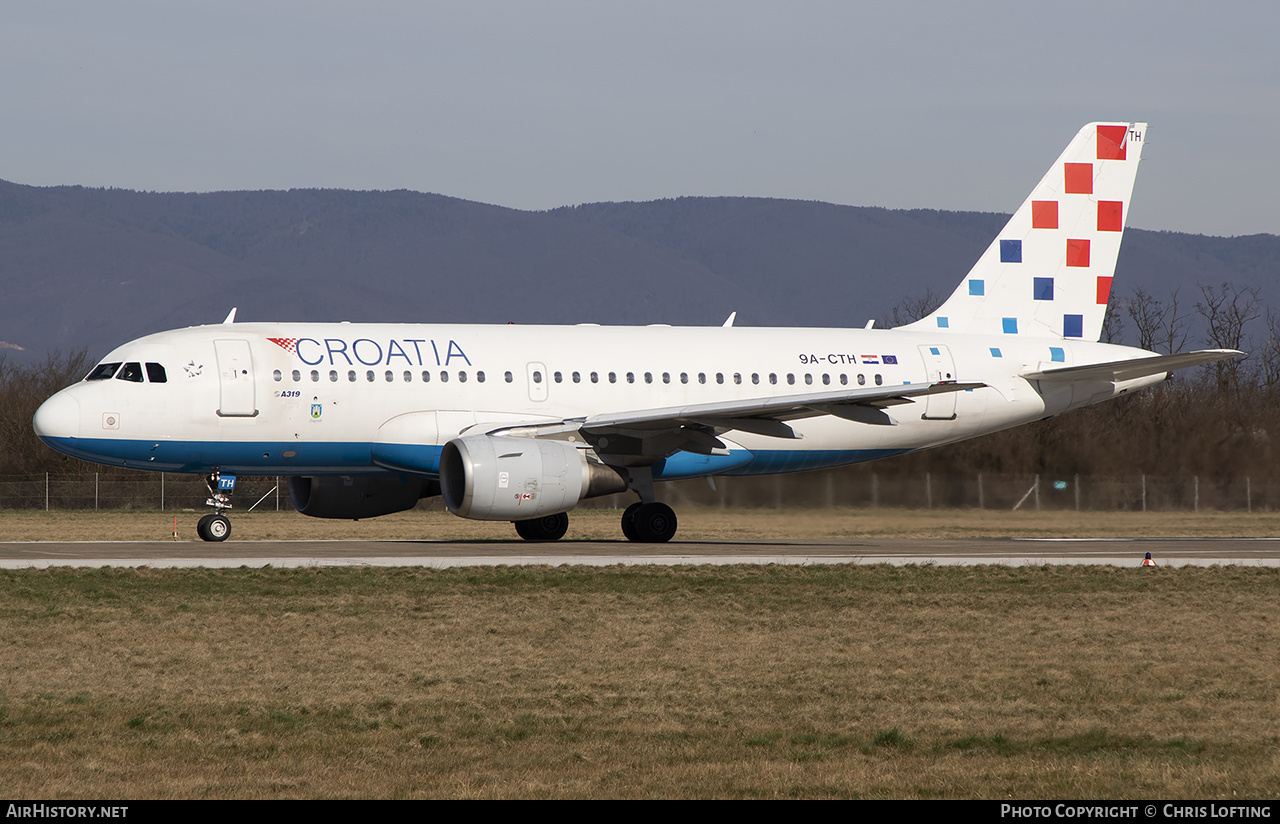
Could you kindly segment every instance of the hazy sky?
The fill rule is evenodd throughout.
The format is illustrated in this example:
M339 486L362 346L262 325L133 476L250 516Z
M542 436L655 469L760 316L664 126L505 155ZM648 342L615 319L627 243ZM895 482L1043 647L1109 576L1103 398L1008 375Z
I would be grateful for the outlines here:
M7 1L0 11L0 178L30 185L76 184L166 191L311 187L419 190L525 209L598 201L641 200L688 195L735 195L811 199L856 205L1012 212L1078 128L1089 120L1145 120L1150 124L1129 225L1214 234L1280 233L1280 47L1280 2L1253 2L796 2L360 2Z

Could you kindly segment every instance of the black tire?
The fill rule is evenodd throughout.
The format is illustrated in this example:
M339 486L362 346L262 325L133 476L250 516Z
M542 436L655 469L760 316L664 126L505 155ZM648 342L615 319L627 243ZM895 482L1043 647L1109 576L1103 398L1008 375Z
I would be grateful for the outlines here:
M227 540L231 532L231 525L229 519L221 514L217 514L210 516L206 516L208 520L204 522L204 532L200 535L205 541L214 542L221 542Z
M669 541L675 535L677 528L677 520L674 511L667 505L658 502L642 505L635 515L635 527L639 541L647 543L660 543Z
M557 541L566 534L569 520L567 513L558 513L524 521L515 522L517 532L523 539L533 541Z
M208 541L212 540L208 531L208 521L214 517L213 512L200 518L197 524L197 534L202 541Z
M636 514L642 506L642 503L637 502L630 505L624 512L621 518L621 528L626 540L634 542L639 541L639 537L636 529L635 520Z

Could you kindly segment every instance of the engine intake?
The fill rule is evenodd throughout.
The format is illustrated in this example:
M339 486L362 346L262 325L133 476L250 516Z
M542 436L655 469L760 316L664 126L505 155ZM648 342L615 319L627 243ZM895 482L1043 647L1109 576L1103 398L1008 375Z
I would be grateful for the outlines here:
M454 438L444 445L440 461L441 488L446 507L457 516L481 520L525 520L571 510L580 500L627 490L627 482L616 470L588 458L586 451L566 442L482 435Z

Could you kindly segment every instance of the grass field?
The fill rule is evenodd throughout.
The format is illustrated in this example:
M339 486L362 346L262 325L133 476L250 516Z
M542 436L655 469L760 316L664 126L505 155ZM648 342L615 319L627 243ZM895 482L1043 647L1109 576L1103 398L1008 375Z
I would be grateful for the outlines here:
M1272 569L835 567L150 570L32 570L0 572L0 785L14 798L575 797L958 797L1275 798L1280 795L1279 622L1280 571Z
M822 798L1277 798L1280 794L1280 569L1222 568L746 566L655 568L28 570L0 572L0 786L13 798L600 798L631 797ZM870 536L1141 535L1275 535L1275 516L854 510L764 511L682 510L682 536L702 540L833 539ZM235 517L235 538L344 537L509 539L510 527L421 512L351 524L255 512ZM166 538L173 527L169 513L1 513L2 539ZM616 512L576 512L570 538L614 538ZM199 513L183 513L188 533Z
M687 507L679 509L679 541L833 540L871 538L1097 537L1280 537L1280 512L1116 512L1032 511L865 508L787 509L723 509ZM517 540L510 523L469 521L439 511L415 511L359 521L320 520L291 512L232 512L232 540L362 539L367 540ZM176 516L180 540L195 541L195 523L204 512L108 511L103 512L0 510L0 541L170 540ZM582 510L573 511L566 540L621 540L618 510Z

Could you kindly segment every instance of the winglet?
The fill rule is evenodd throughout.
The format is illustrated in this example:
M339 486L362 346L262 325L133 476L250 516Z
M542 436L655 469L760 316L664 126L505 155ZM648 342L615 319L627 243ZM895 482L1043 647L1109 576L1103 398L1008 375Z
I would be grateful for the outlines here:
M736 311L732 311L721 327L727 328L732 327L736 316Z
M237 309L236 307L233 307L227 316L222 323L225 324L230 324L234 323Z

